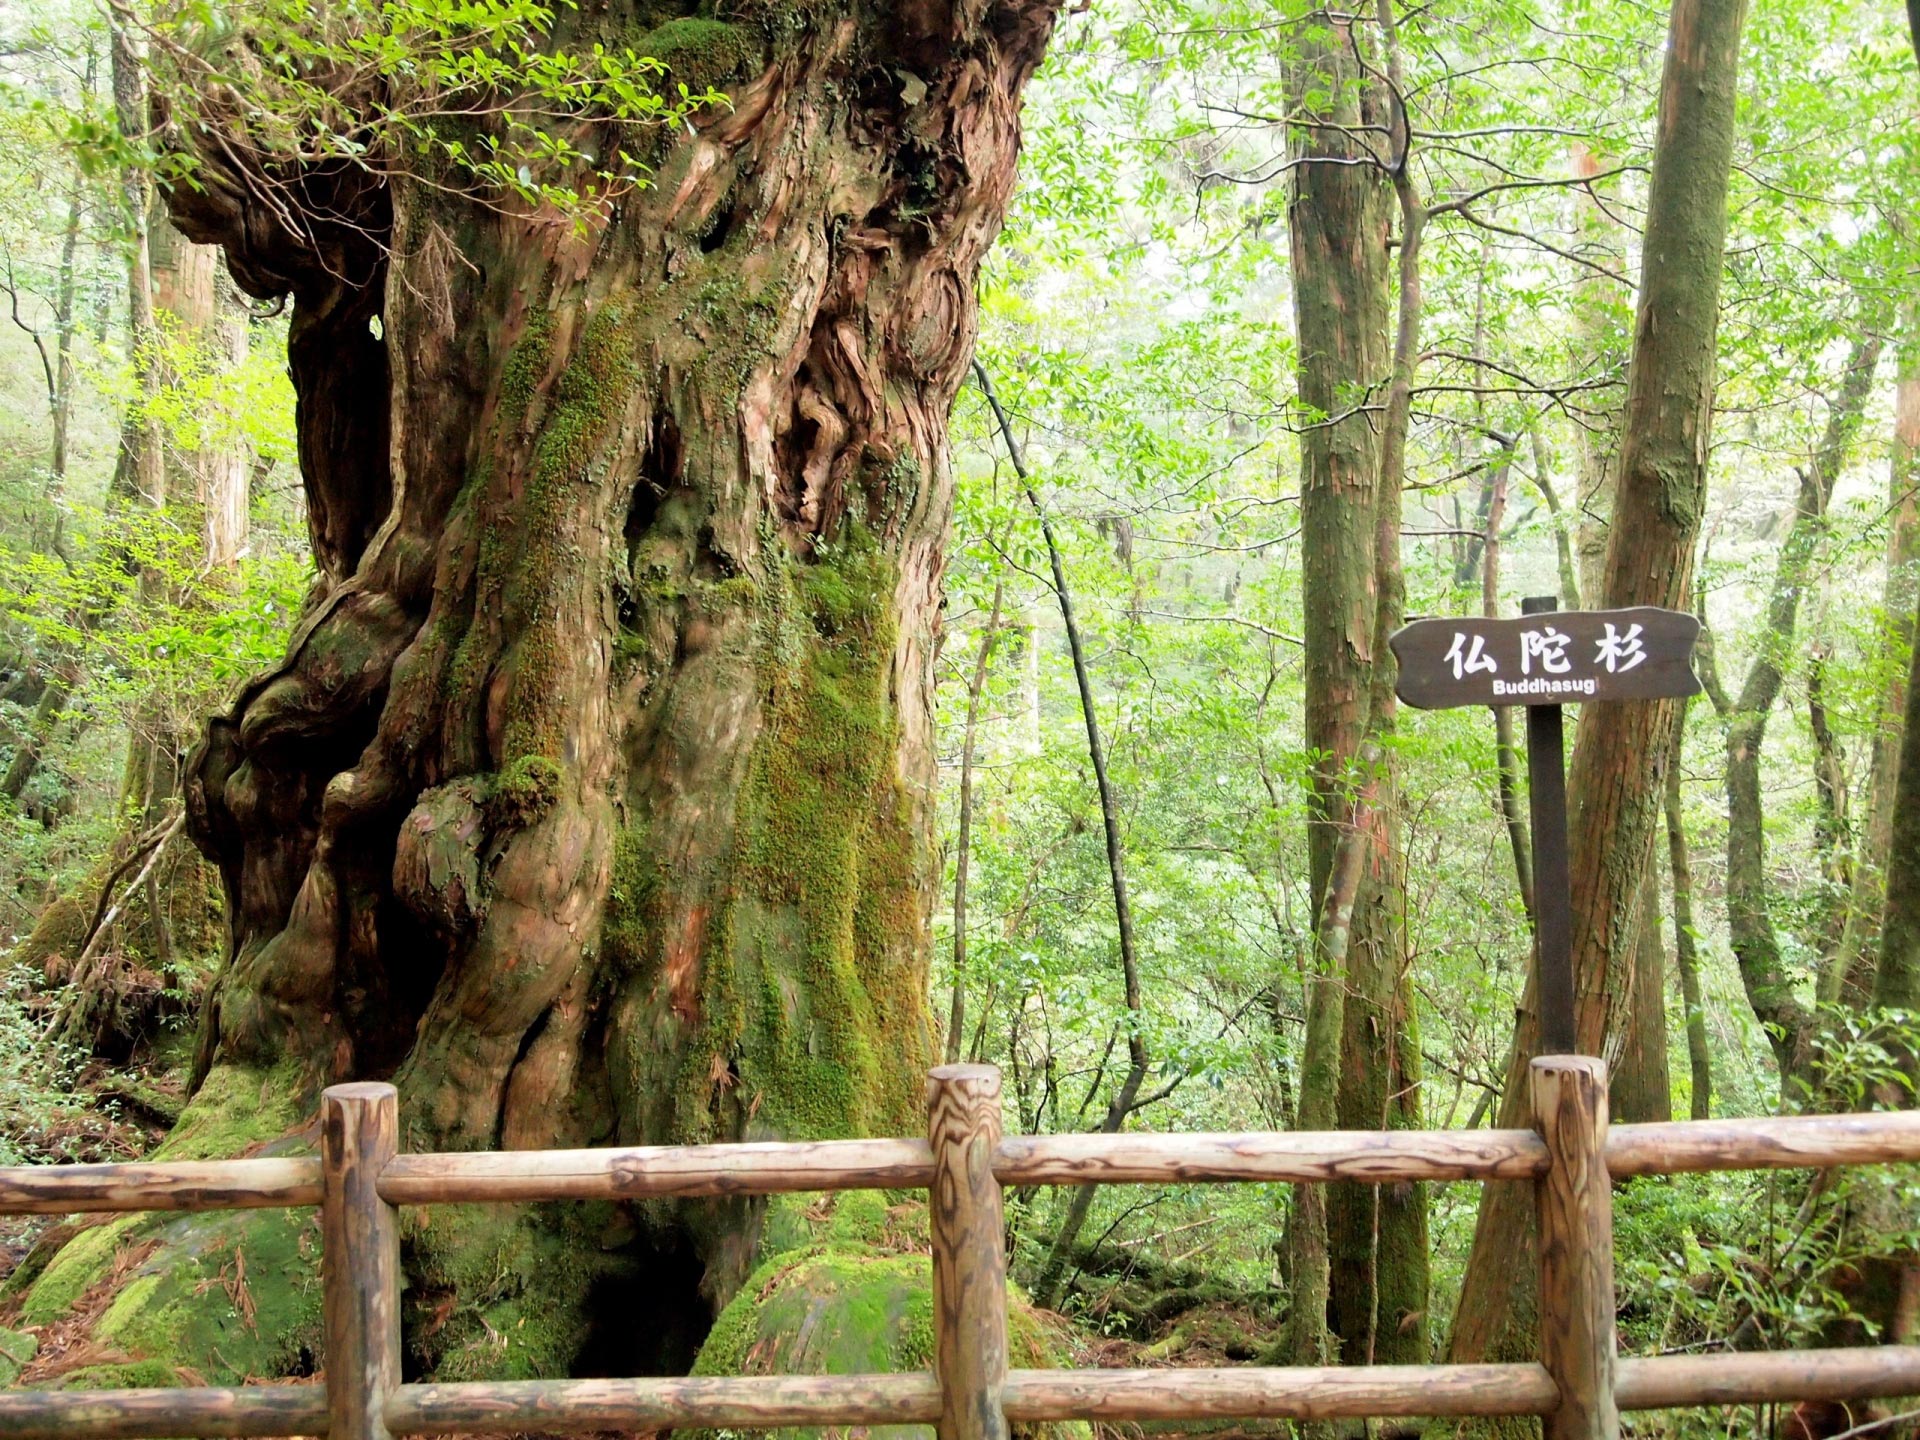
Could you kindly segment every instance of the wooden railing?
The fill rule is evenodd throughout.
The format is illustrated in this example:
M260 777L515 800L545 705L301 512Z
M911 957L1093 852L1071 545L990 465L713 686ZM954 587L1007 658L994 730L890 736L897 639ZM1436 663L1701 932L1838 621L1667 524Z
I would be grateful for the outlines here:
M1704 1404L1861 1399L1920 1394L1920 1346L1616 1359L1611 1241L1611 1179L1635 1175L1920 1161L1920 1112L1608 1126L1604 1065L1586 1057L1546 1057L1532 1062L1533 1131L1001 1136L999 1072L988 1066L945 1066L930 1075L928 1138L501 1153L397 1154L397 1092L385 1084L341 1085L324 1092L319 1157L0 1169L0 1214L321 1206L326 1360L325 1385L0 1393L0 1439L304 1436L372 1440L398 1435L931 1423L943 1440L998 1440L1011 1422L1380 1417L1541 1416L1548 1440L1604 1440L1618 1434L1618 1412ZM1138 1370L1009 1370L1001 1192L1006 1185L1198 1182L1336 1182L1529 1180L1537 1188L1541 1333L1539 1363ZM931 1373L401 1384L397 1206L408 1204L735 1195L866 1188L929 1190L936 1359Z

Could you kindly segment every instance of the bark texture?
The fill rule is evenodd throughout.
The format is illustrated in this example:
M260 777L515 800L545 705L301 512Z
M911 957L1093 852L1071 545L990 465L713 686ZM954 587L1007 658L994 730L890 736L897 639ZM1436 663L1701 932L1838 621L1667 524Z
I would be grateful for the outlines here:
M1711 1117L1712 1067L1699 974L1694 914L1692 872L1681 788L1680 749L1677 743L1666 781L1664 803L1672 897L1675 962L1684 1008L1690 1075L1690 1119L1703 1120ZM1683 732L1686 709L1684 703L1676 717L1676 732Z
M1418 1123L1418 1056L1406 975L1405 884L1393 781L1382 740L1393 724L1393 663L1383 641L1404 611L1400 563L1401 483L1418 305L1418 209L1402 231L1399 327L1391 337L1393 158L1370 146L1351 126L1384 126L1390 116L1386 88L1354 59L1353 19L1320 14L1300 25L1292 79L1297 109L1322 121L1295 132L1295 185L1289 208L1299 397L1310 424L1301 446L1307 743L1315 758L1309 797L1310 894L1317 926L1300 1071L1299 1127L1383 1128ZM1297 1195L1287 1234L1294 1308L1283 1347L1291 1363L1321 1363L1330 1344L1350 1364L1425 1359L1427 1263L1424 1192L1420 1188L1343 1185ZM1404 134L1390 139L1404 162Z
M304 206L293 228L260 203L258 180L209 163L168 202L189 237L221 246L243 291L294 300L289 353L318 581L283 662L249 683L192 756L186 791L194 840L220 866L229 898L233 953L208 1007L197 1070L275 1071L301 1090L348 1078L394 1077L408 1149L526 1147L913 1132L932 1041L926 997L932 664L951 496L946 423L976 333L975 278L1013 185L1020 91L1040 60L1055 14L1047 0L947 3L749 8L727 24L639 3L584 6L576 32L665 60L673 82L731 95L679 131L587 135L587 147L641 146L656 180L580 230L565 216L480 205L433 173L382 181L344 167L269 177ZM751 1263L758 1209L726 1203L644 1215L656 1298L682 1284L722 1301ZM424 1217L408 1238L414 1304L445 1307L412 1330L424 1365L459 1374L466 1343L450 1297L489 1284L479 1254L510 1243L454 1217ZM577 1366L596 1269L594 1236L555 1232L513 1243L526 1306L548 1335L520 1361L529 1373ZM631 1218L599 1234L600 1252L634 1249Z
M1311 906L1315 922L1299 1077L1298 1128L1334 1128L1340 1121L1341 1062L1354 951L1386 937L1372 933L1375 908L1363 896L1366 846L1357 830L1359 792L1368 781L1358 762L1368 725L1379 600L1375 525L1382 438L1369 408L1390 368L1388 232L1392 194L1365 143L1348 127L1382 123L1382 97L1353 62L1346 28L1319 14L1297 28L1291 82L1296 107L1319 97L1318 124L1294 132L1295 169L1289 216L1299 401L1308 426L1301 439L1306 744L1315 757L1309 795L1308 844ZM1293 1297L1284 1360L1296 1364L1326 1363L1330 1330L1364 1345L1371 1312L1371 1265L1347 1246L1340 1292L1347 1313L1330 1315L1330 1196L1304 1186L1295 1196L1286 1238ZM1357 1279L1365 1299L1347 1289Z
M1616 491L1603 590L1587 604L1685 606L1704 498L1740 36L1745 0L1675 0L1669 25ZM1570 766L1573 951L1578 1046L1589 1054L1604 1054L1629 997L1639 890L1654 838L1672 733L1672 702L1596 705L1583 715ZM1484 1187L1472 1250L1450 1338L1450 1360L1467 1361L1532 1355L1536 1314L1531 1195L1522 1184ZM1526 1066L1537 1045L1538 1028L1531 984L1523 998L1498 1124L1526 1125Z

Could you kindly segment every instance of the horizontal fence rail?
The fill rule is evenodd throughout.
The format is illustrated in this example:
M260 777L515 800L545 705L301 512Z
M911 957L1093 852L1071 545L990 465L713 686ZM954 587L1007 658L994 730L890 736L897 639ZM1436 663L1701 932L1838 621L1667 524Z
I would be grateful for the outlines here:
M389 1205L760 1195L806 1191L928 1188L934 1166L926 1141L899 1139L397 1155L380 1174L377 1191ZM1548 1169L1547 1147L1533 1130L1468 1132L1221 1133L1010 1136L994 1147L991 1170L1002 1186L1134 1183L1272 1183L1536 1180ZM1920 1162L1920 1111L1617 1125L1609 1128L1604 1155L1611 1177ZM314 1206L321 1201L321 1163L318 1157L217 1161L0 1167L0 1213L184 1211Z
M0 1214L321 1207L327 1360L325 1384L64 1392L0 1391L0 1440L155 1440L178 1435L379 1440L395 1435L898 1424L932 1424L943 1440L1002 1440L1010 1423L1248 1418L1321 1419L1540 1416L1548 1440L1615 1440L1619 1412L1703 1405L1920 1396L1920 1345L1640 1358L1614 1355L1610 1181L1624 1176L1920 1162L1920 1112L1608 1126L1604 1065L1581 1057L1542 1057L1531 1071L1536 1130L1000 1136L1000 1075L990 1066L942 1066L929 1077L929 1138L490 1153L396 1154L397 1096L390 1085L335 1086L323 1096L319 1157L0 1168ZM1384 1182L1531 1180L1538 1195L1541 1363L1301 1368L1009 1370L1000 1191L1005 1186L1129 1183ZM398 1205L754 1195L851 1189L928 1190L935 1308L935 1369L919 1373L400 1384Z

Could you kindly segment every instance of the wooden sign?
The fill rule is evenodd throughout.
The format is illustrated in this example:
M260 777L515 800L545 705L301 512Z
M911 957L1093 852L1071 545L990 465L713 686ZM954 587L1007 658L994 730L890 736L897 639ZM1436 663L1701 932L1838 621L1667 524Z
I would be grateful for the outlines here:
M1429 619L1406 625L1389 638L1399 666L1397 694L1404 703L1420 709L1517 705L1528 706L1529 801L1533 840L1537 995L1542 1053L1571 1053L1576 1045L1575 996L1571 959L1571 899L1562 708L1565 704L1691 696L1703 688L1691 668L1691 655L1702 626L1694 615L1654 607L1560 612L1551 596L1526 599L1519 618Z
M1408 705L1425 710L1465 706L1544 705L1683 697L1699 693L1702 687L1691 667L1692 652L1701 622L1692 614L1652 607L1598 611L1544 611L1511 619L1466 618L1421 620L1401 628L1388 641L1399 664L1397 695Z

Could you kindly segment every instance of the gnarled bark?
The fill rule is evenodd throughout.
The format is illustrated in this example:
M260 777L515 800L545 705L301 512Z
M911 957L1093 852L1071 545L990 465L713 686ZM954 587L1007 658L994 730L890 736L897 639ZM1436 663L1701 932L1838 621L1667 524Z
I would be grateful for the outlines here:
M951 499L946 420L975 335L974 277L1012 189L1021 89L1039 62L1055 13L1049 0L752 10L724 23L618 3L584 7L576 30L665 59L676 78L732 95L675 133L592 136L592 144L649 147L656 182L577 228L564 216L485 204L428 173L381 179L348 166L240 176L211 156L168 203L191 239L219 245L249 295L293 298L289 353L318 581L283 662L247 685L191 758L186 790L192 837L222 869L233 947L204 1023L198 1072L293 1067L303 1091L344 1078L394 1076L409 1148L517 1147L913 1132L931 1043L926 990L933 644ZM724 1300L751 1264L758 1208L720 1203L658 1211L594 1234L560 1227L513 1244L525 1312L545 1329L523 1355L478 1362L486 1317L448 1299L494 1283L469 1257L508 1249L503 1222L422 1215L408 1236L418 1304L450 1303L411 1332L424 1365L555 1372L580 1361L598 1254L639 1246L661 1260L648 1285L659 1306ZM264 182L302 207L297 227L258 202Z

